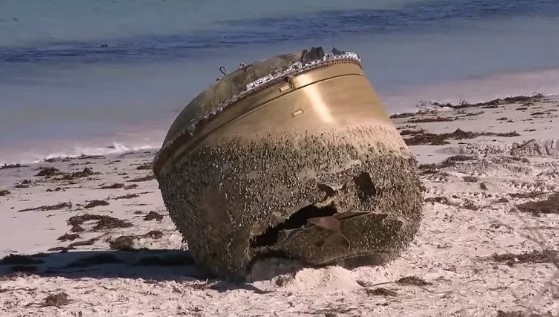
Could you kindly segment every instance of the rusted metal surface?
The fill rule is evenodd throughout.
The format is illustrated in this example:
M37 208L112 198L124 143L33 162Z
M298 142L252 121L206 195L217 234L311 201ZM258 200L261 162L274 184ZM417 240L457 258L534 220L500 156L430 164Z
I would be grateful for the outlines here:
M327 55L314 47L310 52L306 51L278 56L246 66L226 76L191 102L175 120L154 163L154 170L171 216L200 264L217 275L239 277L246 273L255 259L268 256L285 256L313 265L340 263L349 265L382 264L394 258L412 241L421 219L422 196L414 159L385 112L373 88L361 69L360 60L356 54L336 51Z

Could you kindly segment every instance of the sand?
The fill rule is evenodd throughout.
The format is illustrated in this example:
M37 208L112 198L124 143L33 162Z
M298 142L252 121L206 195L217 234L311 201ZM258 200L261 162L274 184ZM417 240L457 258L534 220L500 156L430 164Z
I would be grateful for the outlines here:
M521 316L520 312L530 310L538 316L559 316L559 281L556 252L559 244L559 198L552 195L559 191L559 98L547 97L542 100L518 100L513 103L457 108L436 107L432 110L393 119L405 138L415 138L415 144L428 140L423 134L436 141L409 147L421 163L421 179L426 189L423 223L414 241L401 257L383 267L362 267L351 270L336 266L321 268L303 268L294 261L272 259L256 264L246 283L235 284L213 278L194 266L188 249L165 210L157 184L148 168L156 151L144 151L110 156L63 159L20 167L0 169L0 259L0 316ZM430 145L441 143L441 133L447 133L448 144ZM486 133L477 137L466 132Z

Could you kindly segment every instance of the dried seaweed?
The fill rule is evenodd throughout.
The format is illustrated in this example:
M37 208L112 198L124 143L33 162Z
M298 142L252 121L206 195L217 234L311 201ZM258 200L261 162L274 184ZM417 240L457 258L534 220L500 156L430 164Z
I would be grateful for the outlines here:
M42 211L59 210L65 208L71 208L72 206L73 205L69 202L63 202L65 203L61 203L53 205L48 205L32 208L23 209L18 211L18 212L35 211Z
M93 208L99 206L108 206L109 204L109 202L102 200L92 200L87 204L83 207L87 209Z
M79 234L65 234L61 236L56 239L63 242L68 241L72 241L76 239L80 238Z
M136 178L126 181L129 182L142 182L149 181L155 179L155 176L153 175L148 175L148 176Z
M28 165L14 164L2 164L4 165L0 166L0 170L9 169L25 167L28 167Z
M135 249L134 248L134 242L136 238L135 236L121 236L109 242L109 245L111 249L116 250L126 251Z
M500 254L494 254L491 256L491 260L498 262L507 264L508 266L512 266L516 264L535 263L553 263L556 259L558 255L558 251L548 250L540 251L536 250L530 253L514 254L510 253Z
M56 175L63 174L57 168L51 167L39 167L40 170L35 176L51 177Z
M124 188L124 184L120 183L113 183L115 184L101 186L100 189L117 189Z
M397 292L384 288L380 287L380 288L371 289L367 289L366 291L367 295L376 296L389 296L393 297L397 296Z
M93 229L94 231L99 230L105 229L124 228L130 227L133 225L127 221L112 217L103 215L84 214L82 215L70 217L67 221L67 223L72 226L75 227L79 226L85 222L93 220L98 222Z
M137 167L136 170L150 170L152 169L152 165L150 163L147 163L143 164Z
M154 211L150 211L144 218L145 221L149 221L153 220L160 221L163 219L163 215L161 215L158 213Z
M140 195L138 194L134 194L130 193L132 194L121 195L123 196L118 196L112 199L116 200L127 199L131 199L140 197Z
M63 174L65 175L60 178L62 180L73 180L90 176L96 174L100 174L98 173L93 172L93 170L87 167L82 170L83 171L74 172L67 174Z
M544 214L559 214L559 192L553 194L548 198L544 200L527 202L516 206L516 208L522 212L527 212L531 213L535 215Z
M432 284L432 283L426 281L418 277L414 276L407 276L409 277L404 277L398 280L397 283L403 285L423 286L433 285Z
M435 117L433 118L425 118L411 119L406 122L409 123L420 123L439 122L449 122L454 121L454 118L446 117Z
M410 146L417 145L441 145L450 144L449 139L455 140L472 139L481 136L511 137L520 136L517 132L500 133L486 132L479 132L465 131L458 129L451 133L441 133L443 134L426 133L424 132L415 134L414 136L410 138L404 139L405 143Z
M45 299L43 305L43 306L48 307L48 306L61 307L69 304L71 301L68 295L69 294L63 293L65 292L60 292L60 293L48 295Z

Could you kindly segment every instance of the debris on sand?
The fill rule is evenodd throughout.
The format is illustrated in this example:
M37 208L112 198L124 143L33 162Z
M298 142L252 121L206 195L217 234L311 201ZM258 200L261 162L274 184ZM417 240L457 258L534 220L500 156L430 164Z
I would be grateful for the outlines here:
M471 104L464 101L457 105L455 105L448 103L443 104L436 102L432 103L435 106L455 109L459 109L473 107L482 107L487 108L493 106L503 105L508 104L517 104L530 105L536 102L540 101L544 98L544 94L537 94L530 96L524 96L524 95L502 98L498 98L487 102L475 103Z
M71 301L68 295L69 294L67 294L63 292L59 292L61 293L52 294L47 296L44 301L43 306L45 307L52 306L60 308L61 307L69 304Z
M123 251L132 250L134 249L134 242L136 238L135 236L121 236L109 242L109 245L112 250L119 250Z
M130 199L141 197L140 196L139 194L132 193L124 195L120 196L118 196L111 199L115 200Z
M0 190L0 197L3 196L9 195L11 192L7 190L1 189Z
M40 171L34 176L38 176L51 177L57 175L62 174L59 169L52 167L39 167Z
M400 135L403 136L409 135L413 135L426 132L422 129L418 130L413 130L405 129L401 131L400 130Z
M388 296L393 297L397 296L397 292L395 291L380 287L381 288L370 289L366 289L366 291L367 295L374 296Z
M531 213L534 215L545 214L559 214L559 192L556 192L544 200L527 202L516 206L516 208L522 212L526 212Z
M18 163L19 164L4 164L0 166L0 170L9 169L25 167L29 167L26 165L22 165Z
M92 200L87 204L83 207L87 209L93 208L99 206L108 206L110 203L104 200Z
M531 191L533 192L515 193L511 193L509 194L511 198L525 199L527 198L531 199L539 197L546 194L545 192L537 191Z
M97 224L93 227L93 231L108 229L121 228L125 228L133 226L130 222L116 218L104 215L82 214L84 215L74 216L67 220L67 223L73 227L81 226L84 222L89 221L97 221Z
M58 169L54 167L39 167L39 172L34 176L40 176L48 178L55 176L62 176L54 180L73 180L90 176L98 173L93 172L93 170L88 167L86 167L81 171L74 172L70 173L63 172Z
M158 213L154 211L150 211L144 218L145 221L149 221L153 220L160 221L163 219L163 215L161 215Z
M121 236L109 242L110 248L114 250L128 251L134 249L134 244L135 240L144 238L159 239L163 237L163 232L156 230L152 230L145 234L139 235L129 235Z
M163 233L162 231L158 230L152 230L147 233L141 236L145 238L158 239L162 238L164 234Z
M52 157L54 158L50 158L43 160L48 163L61 162L67 162L71 161L71 158L69 157Z
M536 250L529 253L515 254L510 253L500 254L493 254L490 259L496 262L504 263L509 266L512 266L516 264L533 263L554 263L558 261L559 252L547 249L542 251Z
M80 233L85 231L85 229L78 224L74 224L74 226L73 224L70 230L71 232Z
M124 184L120 183L113 183L115 184L101 186L100 189L117 189L124 188Z
M106 157L102 155L87 155L83 154L80 156L76 158L80 160L91 159L103 159Z
M477 177L473 176L464 176L463 178L464 182L473 183L477 182L480 180Z
M440 197L431 197L425 198L425 203L437 203L451 206L455 206L456 204L452 202L446 197L438 196Z
M72 249L79 246L85 246L92 245L99 239L97 238L91 238L91 239L80 241L74 242L68 245L67 249Z
M395 119L406 118L414 116L418 114L419 113L412 113L409 112L405 113L392 114L388 117L391 119Z
M66 208L72 208L72 204L69 202L63 202L65 203L61 203L53 205L48 205L32 208L23 209L18 211L18 212L35 211L45 211L58 210Z
M395 282L401 285L406 285L421 286L425 286L432 285L432 283L426 281L418 277L414 276L407 276L409 277L404 277Z
M458 129L451 133L443 133L439 134L429 133L418 131L418 133L414 134L413 137L404 139L405 143L410 146L417 145L443 145L450 144L449 139L455 140L472 139L481 136L511 137L521 136L516 132L501 133L485 132L477 132L465 131Z
M153 180L155 179L155 176L153 175L148 175L148 176L136 178L126 181L129 182L143 182Z
M131 185L124 186L123 189L126 190L136 189L138 186L138 184L129 184Z
M90 246L95 244L100 238L101 237L95 237L97 238L86 239L88 240L77 241L72 243L65 247L62 246L58 247L54 247L47 250L49 251L55 251L66 252L80 246Z
M432 174L440 172L440 168L441 169L458 165L466 162L478 160L475 156L455 155L456 156L451 156L447 158L447 159L440 163L422 164L418 167L422 174Z
M86 167L82 170L84 171L73 172L68 174L63 174L65 175L59 179L62 180L73 180L90 176L96 174L100 174L98 173L93 172L93 170L88 167Z
M68 241L72 241L81 237L80 236L79 234L65 234L61 236L56 239L63 242Z
M496 317L557 317L557 315L553 315L552 313L548 312L544 314L539 314L535 313L527 314L526 311L508 311L506 312L498 309Z
M29 188L30 184L32 183L31 180L25 179L20 182L20 183L15 185L14 188L22 189L25 188Z
M50 188L45 191L47 192L53 192L64 191L64 189L60 187L55 187L57 188L51 189Z
M150 163L147 163L143 164L137 167L136 170L151 170L152 166L152 164Z
M485 113L484 111L478 111L480 112L470 113L466 113L462 115L458 116L458 118L470 117L477 116L481 115Z
M440 122L449 122L454 121L454 118L446 117L442 117L436 116L438 117L430 118L423 118L411 119L406 122L409 123L421 123Z
M448 157L443 163L442 162L443 167L447 167L455 165L459 162L463 162L470 161L478 159L477 158L473 156L461 155L456 155Z

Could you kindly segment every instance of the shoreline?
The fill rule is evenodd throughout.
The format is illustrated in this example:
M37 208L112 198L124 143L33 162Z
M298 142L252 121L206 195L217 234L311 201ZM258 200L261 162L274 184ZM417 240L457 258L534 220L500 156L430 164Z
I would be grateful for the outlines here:
M78 140L57 140L58 148L50 151L43 150L43 154L38 153L26 155L27 158L23 158L12 160L0 159L0 167L7 165L22 164L38 164L52 159L71 158L76 158L81 156L102 155L115 155L130 152L149 150L159 150L166 132L158 132L160 140L144 143L131 140L114 140L114 138L106 138L106 141L101 141L91 142L96 139L90 139L90 146L75 146L71 148L62 149L61 144L68 143L80 144ZM443 111L447 109L452 109L489 106L501 102L505 104L510 101L532 100L534 97L538 97L552 99L559 99L559 94L539 94L526 95L502 96L489 101L478 101L469 103L466 99L457 104L453 104L448 101L424 101L418 100L415 106L409 106L407 111L395 111L389 112L390 118L395 119L401 116L419 115L431 111ZM135 135L135 132L128 132L127 135ZM150 127L154 128L154 123L150 123ZM414 107L416 111L411 111ZM100 145L104 143L109 145Z
M486 102L476 105L438 105L422 111L392 116L392 120L418 160L420 176L425 188L424 219L412 245L399 258L385 266L348 269L335 266L302 269L290 261L268 260L256 264L245 284L233 284L207 276L194 266L186 245L169 217L150 167L156 149L128 153L58 159L0 170L0 315L9 317L27 314L36 316L71 315L98 316L111 315L134 316L187 315L202 316L230 314L244 315L309 316L332 314L343 316L382 314L386 316L517 316L497 314L522 312L534 305L534 313L559 312L559 304L548 291L540 298L534 295L544 288L558 270L553 261L558 258L559 186L559 96L530 96L522 98Z

